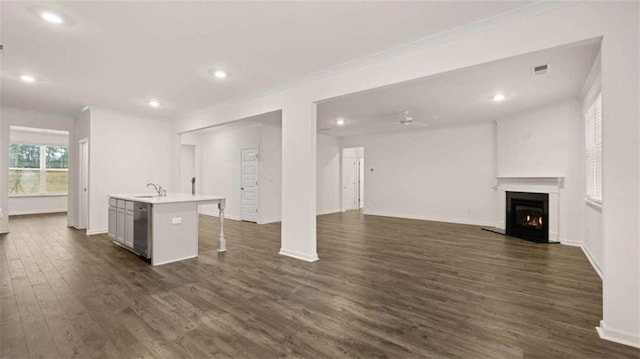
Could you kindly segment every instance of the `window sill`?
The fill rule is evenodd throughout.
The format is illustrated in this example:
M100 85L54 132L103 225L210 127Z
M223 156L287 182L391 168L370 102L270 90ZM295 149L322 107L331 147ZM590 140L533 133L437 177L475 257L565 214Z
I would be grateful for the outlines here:
M596 210L601 211L602 209L602 203L598 201L594 200L590 198L585 198L586 205Z
M57 197L68 196L68 193L39 193L37 194L28 194L14 195L10 195L7 197L12 198L20 198L41 197Z

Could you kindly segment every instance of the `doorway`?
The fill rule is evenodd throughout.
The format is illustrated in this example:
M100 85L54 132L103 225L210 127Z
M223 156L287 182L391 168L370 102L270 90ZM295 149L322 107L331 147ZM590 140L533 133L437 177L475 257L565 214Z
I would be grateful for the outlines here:
M259 170L259 150L256 146L251 148L243 148L241 151L241 220L245 221L254 222L258 222L258 212Z
M364 157L364 147L354 147L352 148L344 148L342 152L342 189L341 193L342 197L342 210L344 211L360 209L364 208L364 168L365 164Z
M24 215L58 213L68 213L69 185L69 169L71 155L69 149L69 132L65 130L59 130L18 126L9 126L9 146L4 150L8 152L8 195L7 212L10 217Z
M88 217L89 199L89 142L88 137L79 141L79 153L80 157L79 164L79 180L80 188L78 208L79 209L78 224L78 229L84 229L88 228L89 215Z
M180 192L185 193L195 193L196 175L196 146L188 144L181 144L181 164L180 187Z

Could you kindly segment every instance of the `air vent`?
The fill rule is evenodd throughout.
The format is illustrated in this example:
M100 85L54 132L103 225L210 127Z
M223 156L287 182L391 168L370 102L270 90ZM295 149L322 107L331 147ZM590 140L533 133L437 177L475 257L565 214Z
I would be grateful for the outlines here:
M544 64L544 65L535 66L531 68L532 75L535 76L544 75L548 73L549 71L549 66L548 64Z

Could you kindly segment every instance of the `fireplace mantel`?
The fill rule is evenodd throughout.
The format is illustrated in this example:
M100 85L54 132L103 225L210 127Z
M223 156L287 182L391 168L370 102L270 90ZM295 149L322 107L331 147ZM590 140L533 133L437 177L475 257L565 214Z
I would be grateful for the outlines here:
M500 190L507 191L531 192L538 193L561 193L564 188L564 176L533 176L527 177L505 176L498 176L496 179L496 184L495 188Z
M559 233L560 196L564 189L565 176L497 176L495 188L498 195L498 213L500 213L500 217L497 224L498 228L504 229L506 225L504 215L506 203L506 192L520 192L543 193L549 194L549 242L560 242Z

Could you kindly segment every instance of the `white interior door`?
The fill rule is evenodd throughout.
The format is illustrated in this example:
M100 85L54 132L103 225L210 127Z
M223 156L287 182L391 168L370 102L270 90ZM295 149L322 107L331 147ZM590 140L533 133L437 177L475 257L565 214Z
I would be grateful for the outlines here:
M79 167L79 176L80 174L79 183L80 187L79 204L79 219L78 228L82 229L86 229L88 225L89 197L89 146L88 139L79 140L79 152L80 156Z
M364 162L364 158L360 158L358 161L358 208L361 208L360 209L364 208L364 175L365 171Z
M192 178L196 176L195 171L195 167L196 145L186 145L182 144L181 147L181 166L180 189L181 193L192 193Z
M345 149L343 156L343 191L342 189L343 210L351 210L357 208L357 159L354 154L351 153L350 149Z
M244 221L257 222L258 216L259 172L258 174L259 162L259 153L258 148L247 148L241 150L241 219Z

